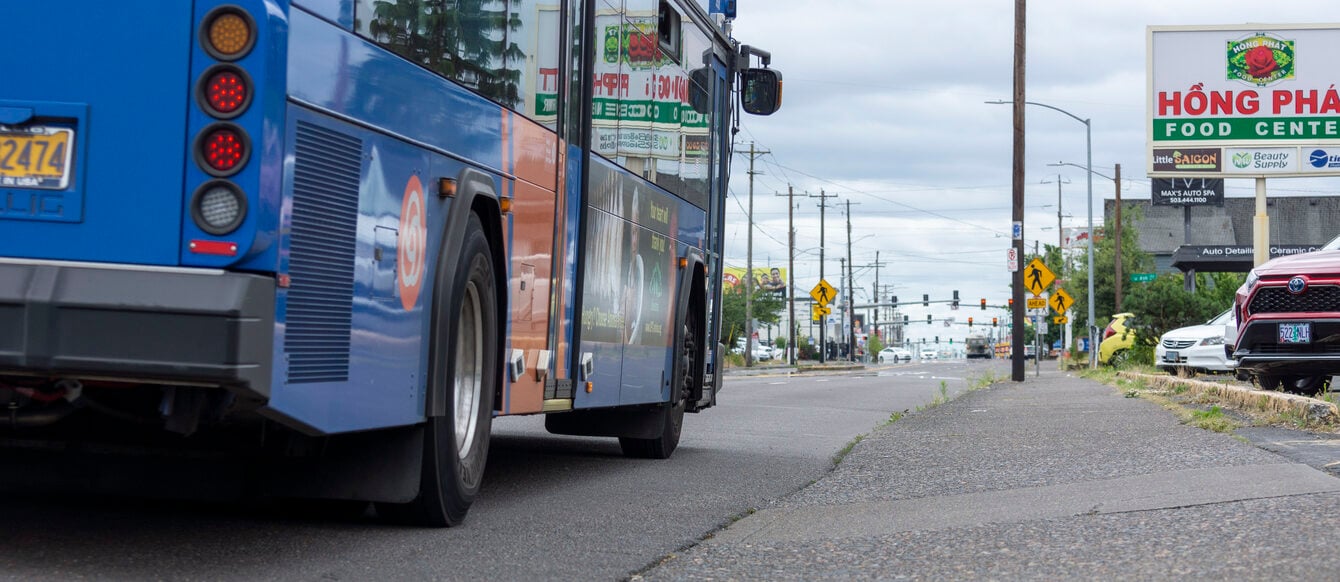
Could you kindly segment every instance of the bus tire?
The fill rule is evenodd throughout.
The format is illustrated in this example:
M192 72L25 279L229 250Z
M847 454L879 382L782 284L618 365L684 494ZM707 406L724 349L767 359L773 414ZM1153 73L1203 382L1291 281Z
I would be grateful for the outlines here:
M672 455L680 441L685 411L689 400L694 392L693 382L700 381L702 375L697 372L701 356L699 347L696 304L692 304L685 317L675 357L675 377L671 401L661 404L656 413L662 415L661 422L663 428L661 434L653 438L620 437L619 442L623 455L632 458L667 459Z
M429 387L446 400L446 415L430 416L424 428L424 451L419 494L415 499L406 504L378 504L379 513L395 521L433 527L449 527L462 523L480 488L488 453L495 392L500 366L496 346L498 329L495 279L490 247L479 218L472 214L465 233L446 315L454 319L444 347L435 345L432 349L445 348L450 356L442 377L430 377Z

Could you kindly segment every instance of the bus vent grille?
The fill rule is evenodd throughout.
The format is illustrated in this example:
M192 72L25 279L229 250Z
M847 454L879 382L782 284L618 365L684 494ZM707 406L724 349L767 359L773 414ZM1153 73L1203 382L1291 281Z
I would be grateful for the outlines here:
M362 144L358 139L300 121L296 131L289 269L291 280L287 302L284 348L288 358L288 382L293 383L347 382L350 354L358 194Z

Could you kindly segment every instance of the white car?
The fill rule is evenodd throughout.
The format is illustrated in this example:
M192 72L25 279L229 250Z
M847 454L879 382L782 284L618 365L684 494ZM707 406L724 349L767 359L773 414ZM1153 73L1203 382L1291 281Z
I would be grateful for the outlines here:
M774 357L774 352L772 347L759 344L755 344L752 352L754 361L771 361Z
M909 350L899 347L888 347L880 351L878 355L878 363L885 363L910 362L913 356Z
M920 359L925 360L933 360L938 359L938 354L936 350L932 349L924 349L920 351Z
M1183 371L1193 374L1198 371L1221 372L1233 372L1237 362L1228 358L1224 348L1226 326L1231 322L1231 310L1227 310L1204 324L1175 329L1163 334L1155 349L1155 366L1173 374Z

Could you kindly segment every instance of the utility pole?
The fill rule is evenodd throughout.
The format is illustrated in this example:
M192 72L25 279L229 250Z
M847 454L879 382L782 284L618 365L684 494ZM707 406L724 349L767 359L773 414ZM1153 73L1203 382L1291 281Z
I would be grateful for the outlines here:
M749 153L750 163L748 174L749 178L748 225L747 238L747 259L745 292L746 314L746 328L745 361L746 367L751 367L753 363L753 337L754 333L752 303L755 281L752 268L753 215L753 206L754 176L759 173L754 170L754 162L757 157L771 152L755 150L755 143L751 141Z
M1026 0L1014 0L1013 103L1012 217L1015 232L1012 244L1016 254L1021 260L1024 255L1024 245L1022 230L1024 220L1025 136L1025 98ZM1024 350L1024 285L1023 268L1018 268L1013 274L1012 342L1011 377L1016 383L1025 381ZM1097 351L1091 348L1091 353Z
M842 284L848 273L846 259L842 257L839 257L840 264L839 283ZM843 310L842 317L844 324L848 321L848 313L849 315L851 305L848 303ZM847 340L844 336L843 343L848 345L849 350L850 346L847 341ZM841 358L841 352L840 350L837 357ZM848 351L848 359L850 359L850 351ZM846 290L850 292L849 286Z
M876 250L876 260L873 266L875 270L874 287L874 299L873 303L876 305L872 310L872 324L871 329L878 335L879 331L880 302L879 272L881 265L879 258L880 251ZM884 344L884 337L880 334L880 343Z
M1115 164L1115 188L1115 242L1115 282L1115 309L1114 313L1122 313L1122 280L1123 276L1122 251L1121 187L1121 164Z
M798 326L795 316L794 254L795 240L794 215L794 187L788 184L788 191L786 195L788 199L788 272L787 276L788 320L787 351L789 355L788 362L791 366L796 364L798 349L796 342L798 333Z
M855 306L854 301L854 285L853 278L854 264L852 260L851 221L850 208L852 204L850 200L846 200L847 259L847 283L846 287L848 294L847 327L849 331L847 340L848 344L848 361L855 361L856 333L854 325Z
M819 206L821 211L820 230L820 279L824 280L824 274L825 252L824 248L825 240L825 219L826 199L837 197L837 195L827 195L822 188L819 196ZM827 356L826 329L827 321L822 315L820 321L820 363L825 363Z

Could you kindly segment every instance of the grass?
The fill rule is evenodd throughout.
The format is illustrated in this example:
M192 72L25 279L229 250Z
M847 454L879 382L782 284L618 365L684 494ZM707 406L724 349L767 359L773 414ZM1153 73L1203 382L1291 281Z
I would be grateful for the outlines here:
M1174 412L1183 423L1216 432L1231 433L1242 426L1275 426L1331 432L1340 431L1340 421L1319 411L1320 406L1305 399L1246 391L1217 381L1215 376L1203 376L1192 379L1181 376L1171 376L1150 366L1132 366L1119 371L1135 373L1118 375L1119 370L1108 368L1081 371L1080 376L1111 385L1128 398L1137 397L1155 402ZM1340 399L1335 393L1325 392L1316 398L1334 404Z

